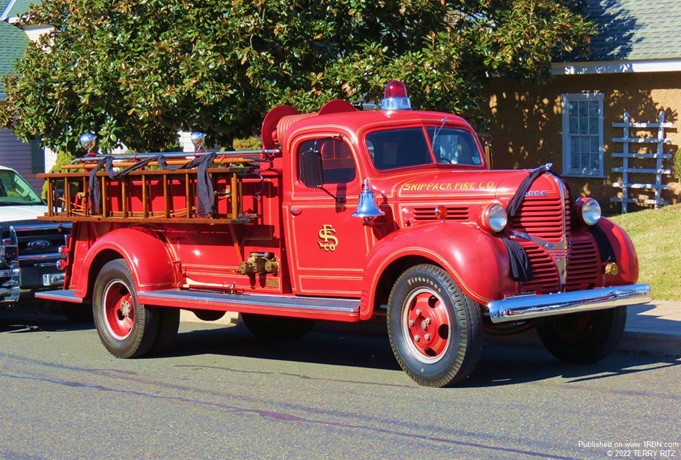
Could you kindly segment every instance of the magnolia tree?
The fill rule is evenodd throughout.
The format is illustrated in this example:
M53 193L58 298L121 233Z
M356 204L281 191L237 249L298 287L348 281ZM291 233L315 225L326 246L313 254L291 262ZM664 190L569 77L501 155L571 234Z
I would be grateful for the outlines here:
M481 102L480 89L491 73L538 80L548 78L551 59L560 53L574 52L587 43L593 27L577 14L577 2L554 0L394 0L319 0L315 2L296 0L200 1L172 0L44 0L23 19L23 24L50 24L55 28L29 47L15 74L4 79L7 102L0 106L0 123L27 140L39 135L46 146L55 150L77 152L77 140L81 132L97 133L103 151L122 143L134 150L158 151L175 142L177 130L205 130L212 141L226 147L234 138L255 133L265 111L276 104L290 103L302 110L315 110L329 99L342 98L353 102L379 99L384 84L393 78L406 81L415 107L462 113L476 120Z

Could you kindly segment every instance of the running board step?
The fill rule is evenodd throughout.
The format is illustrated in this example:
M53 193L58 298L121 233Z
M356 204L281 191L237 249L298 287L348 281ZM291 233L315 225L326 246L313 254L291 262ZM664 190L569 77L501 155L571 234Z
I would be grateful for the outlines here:
M75 295L75 290L69 290L60 289L56 290L39 291L35 293L35 297L39 299L49 300L54 301L60 302L77 303L83 303L83 299Z
M359 321L359 299L287 296L281 295L241 294L228 294L205 291L166 289L167 290L143 291L137 293L138 300L141 304L184 308L253 313L311 318L316 319L352 322Z

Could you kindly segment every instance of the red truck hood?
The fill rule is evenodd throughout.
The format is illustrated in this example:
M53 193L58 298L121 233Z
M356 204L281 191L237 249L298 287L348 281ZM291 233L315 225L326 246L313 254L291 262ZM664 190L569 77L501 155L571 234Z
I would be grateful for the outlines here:
M426 198L430 201L440 199L444 201L465 201L481 199L486 201L497 200L505 203L512 198L522 182L530 174L528 170L469 171L461 170L439 170L435 172L431 171L413 172L401 180L397 177L393 181L392 194L399 202L410 201L420 201ZM553 197L561 194L556 181L542 174L534 182L530 193L540 196Z

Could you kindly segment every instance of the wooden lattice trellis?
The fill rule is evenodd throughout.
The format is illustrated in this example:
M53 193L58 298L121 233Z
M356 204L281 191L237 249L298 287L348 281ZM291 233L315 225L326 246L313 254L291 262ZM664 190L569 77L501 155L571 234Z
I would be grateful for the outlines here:
M673 123L665 122L664 112L660 110L658 122L632 122L628 112L624 113L623 122L614 122L611 126L623 129L623 137L611 139L616 143L622 143L623 147L622 152L613 152L612 157L617 158L622 158L622 167L612 167L611 172L622 173L622 181L612 183L613 187L621 188L621 197L610 198L614 202L622 202L622 213L626 213L628 203L634 203L648 205L653 205L657 208L667 203L662 198L662 190L670 189L668 185L662 183L663 176L671 174L671 170L664 167L663 160L672 158L672 154L664 153L664 143L670 143L671 139L665 137L665 128L671 128ZM649 190L654 192L654 198L636 199L629 196L629 189ZM655 176L655 182L636 182L631 180L630 175L651 174ZM643 136L631 137L631 130L637 131L656 130L656 136L647 137ZM632 167L630 159L647 160L647 167ZM657 148L655 152L640 153L641 145L651 145ZM651 168L653 159L656 165ZM631 145L636 145L632 150Z

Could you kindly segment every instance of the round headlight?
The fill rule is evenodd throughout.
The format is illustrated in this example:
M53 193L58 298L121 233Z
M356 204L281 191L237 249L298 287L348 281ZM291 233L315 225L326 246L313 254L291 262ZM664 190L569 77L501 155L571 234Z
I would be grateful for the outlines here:
M595 199L591 198L580 198L581 216L585 224L592 226L596 224L600 220L601 216L601 208L599 203Z
M506 227L508 220L507 214L505 209L500 203L493 203L484 207L482 219L483 226L495 233L502 231Z

